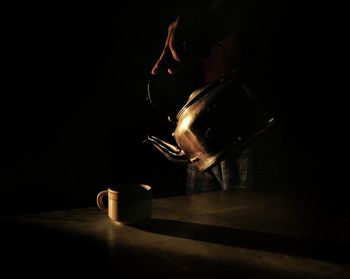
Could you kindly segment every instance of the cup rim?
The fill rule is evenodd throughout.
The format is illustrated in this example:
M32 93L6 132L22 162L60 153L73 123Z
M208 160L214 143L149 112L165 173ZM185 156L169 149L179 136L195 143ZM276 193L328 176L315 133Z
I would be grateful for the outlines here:
M123 192L127 191L130 192L147 191L151 191L152 189L152 187L150 185L142 183L124 183L120 184L112 185L108 186L108 191L117 193L119 192Z

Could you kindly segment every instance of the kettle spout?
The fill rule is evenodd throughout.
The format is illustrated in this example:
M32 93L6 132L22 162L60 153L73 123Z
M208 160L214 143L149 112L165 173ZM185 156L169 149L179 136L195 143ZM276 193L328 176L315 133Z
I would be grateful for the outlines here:
M190 162L188 158L186 156L183 150L179 148L179 147L164 141L154 136L147 136L146 140L143 142L150 142L157 149L169 160L178 164L186 164Z

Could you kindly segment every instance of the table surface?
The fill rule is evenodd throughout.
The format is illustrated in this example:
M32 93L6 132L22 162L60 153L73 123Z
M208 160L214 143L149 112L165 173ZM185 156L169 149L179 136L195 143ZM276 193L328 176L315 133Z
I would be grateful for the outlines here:
M244 191L224 191L182 196L160 198L152 200L152 218L142 223L131 225L121 225L110 220L107 215L96 207L83 208L5 217L1 218L3 225L2 249L7 260L3 261L3 266L21 263L27 273L47 275L43 267L57 273L67 271L80 274L93 272L135 275L160 275L169 277L188 276L217 276L230 274L236 278L254 278L263 274L265 278L350 278L349 254L350 240L350 219L348 213L326 214L327 211L309 201L303 202L283 196ZM24 269L15 269L17 273Z

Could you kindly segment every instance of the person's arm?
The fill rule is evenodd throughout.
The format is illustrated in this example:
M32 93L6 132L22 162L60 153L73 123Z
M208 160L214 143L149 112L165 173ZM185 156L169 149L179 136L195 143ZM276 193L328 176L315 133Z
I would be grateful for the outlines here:
M169 74L173 74L183 67L183 63L185 63L189 60L199 60L206 57L210 57L213 52L212 48L215 44L224 48L227 53L233 49L232 44L225 47L225 43L233 44L232 38L228 38L232 30L239 30L244 24L254 6L253 4L254 0L246 1L236 1L216 0L214 1L204 1L200 5L188 7L181 12L175 21L170 24L168 30L168 35L162 52L158 60L155 64L151 72L154 75L167 70Z

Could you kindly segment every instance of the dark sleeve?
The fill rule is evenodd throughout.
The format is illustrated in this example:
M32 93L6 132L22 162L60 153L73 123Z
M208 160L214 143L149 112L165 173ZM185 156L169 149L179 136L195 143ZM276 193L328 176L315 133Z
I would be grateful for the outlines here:
M213 33L217 33L217 36L222 36L232 29L238 32L251 28L263 28L268 24L274 23L281 16L285 10L290 8L291 4L291 0L286 0L281 3L279 1L267 0L263 1L255 0L208 0L203 2L203 4L195 6L189 6L188 9L184 9L183 14L191 20L194 21L200 21L208 29Z
M182 42L186 43L187 49L187 53L190 57L194 57L196 55L205 56L209 49L209 46L213 44L217 39L224 36L224 34L228 33L231 28L231 23L227 24L227 20L231 17L225 8L228 2L218 3L220 0L212 1L201 1L201 4L190 4L180 10L179 17L179 23L177 29L177 36L176 38L177 42Z
M233 30L238 33L256 24L259 13L262 13L262 7L259 7L257 0L245 0L247 1L239 0L234 1L222 0L215 0L207 1L209 0L203 2L200 4L187 6L180 14L183 25L184 33L186 37L185 41L191 41L191 38L205 38L206 42L200 41L201 44L208 43L206 44L211 44L223 38Z

